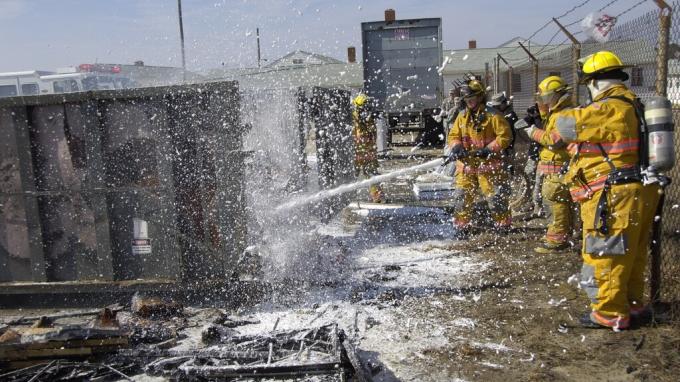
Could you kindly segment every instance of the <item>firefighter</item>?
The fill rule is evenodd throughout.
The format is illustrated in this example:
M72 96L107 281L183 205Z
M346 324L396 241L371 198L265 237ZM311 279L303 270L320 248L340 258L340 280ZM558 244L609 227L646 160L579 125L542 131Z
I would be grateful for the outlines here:
M510 100L509 100L504 92L495 94L491 97L491 101L487 104L497 111L497 112L504 116L510 127L514 126L515 122L517 122L518 118L517 114L514 112L512 104Z
M442 109L440 115L441 116L445 134L448 136L448 132L452 123L455 119L457 115L460 106L460 98L456 94L456 89L452 88L449 92L449 97L444 100L441 107Z
M506 168L510 175L514 175L513 170L514 172L512 160L514 156L514 145L516 140L515 131L512 127L518 120L518 115L514 112L511 101L506 96L505 92L501 92L493 95L487 105L493 108L504 117L510 128L512 135L511 141L509 146L503 150L503 155L506 162Z
M354 109L352 113L353 127L352 134L355 144L355 170L356 176L365 179L377 175L379 165L377 157L377 131L376 124L369 106L370 100L368 96L363 93L359 93L353 100ZM384 203L384 193L380 184L369 185L369 199L375 203Z
M452 223L460 234L467 232L470 227L474 200L478 188L487 199L491 216L497 229L501 231L507 231L512 223L508 203L510 194L509 177L504 165L503 152L510 144L512 137L511 129L503 116L492 108L486 106L486 91L484 86L479 80L470 80L460 91L466 105L465 109L459 113L450 130L447 141L451 153L449 158L457 160L455 181L456 191L454 198L456 213Z
M629 328L631 318L638 318L646 311L643 304L644 274L650 240L650 230L659 199L660 186L655 183L643 185L640 169L640 126L634 103L636 95L623 84L628 78L621 60L613 52L601 51L584 58L579 80L587 87L593 102L586 107L562 110L555 119L556 135L570 145L571 163L565 178L570 184L571 197L580 204L583 232L581 285L591 300L591 310L581 318L581 325L589 327Z
M529 138L541 145L537 170L542 177L541 195L543 201L550 213L551 221L548 226L546 234L541 245L534 250L539 253L550 253L568 248L572 227L572 203L568 188L563 179L570 159L565 142L556 135L555 122L559 117L562 111L574 108L567 83L560 76L549 76L539 83L537 97L539 110L542 115L544 130L532 126L527 131Z

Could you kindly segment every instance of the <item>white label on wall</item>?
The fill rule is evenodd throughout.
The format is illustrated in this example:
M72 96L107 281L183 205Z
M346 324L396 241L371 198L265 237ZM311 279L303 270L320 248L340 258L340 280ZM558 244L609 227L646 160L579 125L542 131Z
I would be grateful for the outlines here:
M151 246L150 239L133 239L132 242L132 254L138 255L142 255L151 254Z

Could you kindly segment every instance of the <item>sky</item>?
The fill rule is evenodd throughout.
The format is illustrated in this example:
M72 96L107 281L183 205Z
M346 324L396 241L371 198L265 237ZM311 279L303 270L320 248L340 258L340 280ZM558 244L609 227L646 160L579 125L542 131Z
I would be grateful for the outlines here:
M527 37L553 17L558 16L585 0L466 0L392 0L388 1L326 0L182 0L187 66L188 70L203 71L213 68L253 67L257 65L255 29L260 28L262 57L271 61L291 51L301 50L325 54L345 61L347 46L354 46L361 52L360 22L382 20L386 8L394 8L398 18L442 17L444 49L466 48L468 40L475 39L478 47L495 47L516 36ZM0 0L0 72L26 70L54 70L59 67L98 62L126 64L142 59L147 65L182 66L176 0ZM600 8L612 0L591 0L560 20L568 24ZM621 22L657 8L652 1L647 1L622 17ZM640 0L617 0L606 10L615 16ZM546 43L558 28L552 24L534 38L537 43ZM580 30L578 24L571 27L572 31Z

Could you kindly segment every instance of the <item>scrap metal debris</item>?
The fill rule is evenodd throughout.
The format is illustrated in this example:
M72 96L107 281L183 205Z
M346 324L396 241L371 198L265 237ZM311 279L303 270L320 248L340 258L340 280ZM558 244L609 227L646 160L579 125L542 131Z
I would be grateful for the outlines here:
M210 347L198 350L148 349L144 350L132 349L120 352L119 355L142 362L145 372L151 375L184 380L222 378L256 378L285 377L292 378L315 375L334 377L337 381L353 374L357 380L364 381L370 380L363 368L354 349L347 340L343 331L339 329L335 323L321 327L284 331L275 331L259 335L236 335L211 337L210 341L220 343Z
M30 325L43 318L54 320L66 318L99 315L102 311L102 309L90 309L86 310L82 310L67 312L62 312L53 314L49 314L37 316L20 317L20 318L11 320L0 325ZM112 312L116 313L123 310L123 305L116 304L104 307Z
M121 348L129 346L129 338L127 332L121 329L117 324L114 312L106 308L99 312L98 317L88 325L55 325L56 316L42 316L38 318L29 326L11 326L0 337L0 369L5 370L21 368L38 364L43 364L49 360L58 359L88 359L98 355L114 352ZM13 322L26 322L20 320Z
M0 374L0 380L4 381L21 382L56 381L101 381L124 380L130 381L134 380L127 374L132 374L136 366L132 365L95 363L85 362L73 362L62 360L53 360L49 362L37 364L2 374Z
M179 315L183 314L183 306L180 304L174 301L156 296L144 296L137 293L133 296L131 303L131 311L140 317L148 318L167 317Z

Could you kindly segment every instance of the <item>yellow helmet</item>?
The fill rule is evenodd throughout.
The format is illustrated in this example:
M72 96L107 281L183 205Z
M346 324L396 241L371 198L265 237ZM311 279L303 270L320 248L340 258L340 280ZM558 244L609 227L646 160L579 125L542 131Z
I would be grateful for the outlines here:
M485 95L486 89L481 81L477 80L471 80L465 85L461 88L461 96L464 98L469 98L481 95Z
M570 88L566 82L562 78L558 76L548 76L538 85L537 100L539 104L543 104L551 106L553 102L557 102L557 101L561 95L567 92Z
M357 107L361 108L362 107L366 104L368 100L368 96L363 93L359 93L353 100L353 104Z
M584 58L578 61L582 64L579 74L579 78L582 83L592 78L598 74L618 69L622 69L626 67L617 55L609 51L599 51Z
M538 86L538 96L546 96L551 95L555 93L561 93L566 91L570 89L568 85L561 77L553 75L545 78Z

